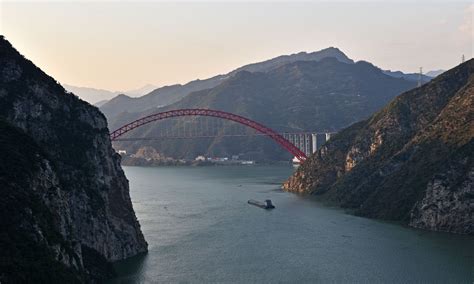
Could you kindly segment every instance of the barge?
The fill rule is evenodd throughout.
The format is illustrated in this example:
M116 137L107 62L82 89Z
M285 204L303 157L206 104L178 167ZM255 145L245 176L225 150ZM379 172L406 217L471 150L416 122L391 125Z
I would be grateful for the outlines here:
M265 200L265 202L262 202L254 200L248 200L248 204L249 204L265 209L272 209L276 207L272 204L272 201L268 199L269 200Z

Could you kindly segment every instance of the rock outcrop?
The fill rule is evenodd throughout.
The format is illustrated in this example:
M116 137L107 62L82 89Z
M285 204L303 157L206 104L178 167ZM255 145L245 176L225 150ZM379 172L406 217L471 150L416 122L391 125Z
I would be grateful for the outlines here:
M432 230L470 234L474 234L474 194L473 183L474 123L474 60L471 60L439 76L429 83L400 95L382 110L366 120L355 124L345 129L335 136L301 166L282 186L285 190L293 192L317 194L323 198L331 200L363 216L401 221L414 227Z
M0 259L0 282L20 281L35 282L80 282L105 278L113 273L109 263L148 251L147 246L134 212L129 194L128 182L120 166L120 157L113 149L109 138L106 119L99 110L66 91L54 80L17 52L5 38L0 37L0 150L0 187L2 191L0 200L2 233L0 239L1 250Z
M144 167L153 166L170 166L187 165L191 165L191 162L183 160L174 159L169 157L164 156L152 147L146 146L138 149L136 153L131 155L123 154L122 157L121 164L125 166L146 166Z

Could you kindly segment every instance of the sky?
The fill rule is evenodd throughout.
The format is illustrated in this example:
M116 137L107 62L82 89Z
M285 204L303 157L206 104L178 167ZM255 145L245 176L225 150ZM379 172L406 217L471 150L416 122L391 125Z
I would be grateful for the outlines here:
M449 69L460 63L463 53L467 59L473 56L473 28L474 4L469 2L421 1L414 3L407 1L308 1L304 2L270 1L211 2L189 1L168 2L160 1L34 1L10 1L0 0L0 32L18 50L43 70L61 83L118 91L134 89L149 83L159 86L181 83L225 73L243 65L268 59L285 54L316 51L331 46L338 47L352 59L368 61L384 69L418 72L420 65L424 70Z

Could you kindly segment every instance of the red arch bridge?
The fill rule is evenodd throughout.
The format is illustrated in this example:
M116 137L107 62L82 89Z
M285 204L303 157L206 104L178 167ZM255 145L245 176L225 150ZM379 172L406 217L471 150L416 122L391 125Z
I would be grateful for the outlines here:
M154 138L119 138L125 134L132 130L152 122L173 118L191 116L197 116L212 117L230 121L246 126L257 131L257 133L251 135L261 135L268 136L293 155L297 159L302 163L307 157L316 147L316 133L285 133L281 134L257 122L239 115L217 110L205 109L177 109L153 114L133 121L117 129L110 133L110 137L112 141L152 140ZM248 134L240 135L228 135L229 136L248 136ZM200 137L214 137L212 136L196 136L193 138ZM330 134L326 132L326 138L327 140ZM186 138L176 136L175 138Z

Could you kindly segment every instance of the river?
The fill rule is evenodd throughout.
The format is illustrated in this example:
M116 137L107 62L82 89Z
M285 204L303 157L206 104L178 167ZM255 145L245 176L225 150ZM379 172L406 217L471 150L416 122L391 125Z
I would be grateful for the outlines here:
M314 199L284 192L279 189L280 185L294 170L289 166L226 166L220 167L159 167L155 168L123 167L130 182L130 192L134 208L149 246L149 254L117 263L115 267L119 276L110 283L328 283L471 283L474 279L474 237L423 231L396 224L353 216L340 209L325 205ZM248 199L271 199L277 209L266 210L247 204Z

